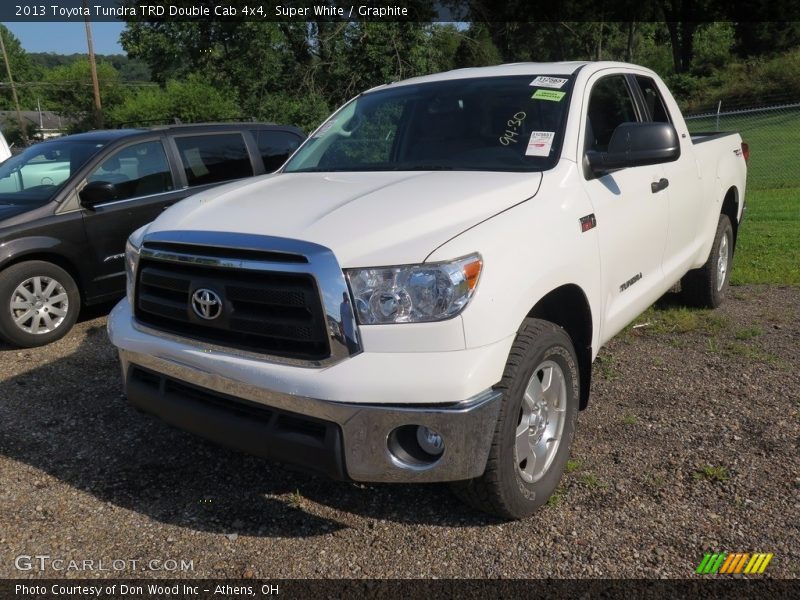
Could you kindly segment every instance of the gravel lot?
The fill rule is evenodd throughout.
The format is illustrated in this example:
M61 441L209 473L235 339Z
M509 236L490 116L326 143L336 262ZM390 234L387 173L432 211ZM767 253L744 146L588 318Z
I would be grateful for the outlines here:
M43 349L21 351L0 345L0 577L50 576L191 577L691 577L706 550L776 553L764 576L800 577L800 323L800 288L736 287L726 306L711 315L670 321L668 309L647 313L638 323L651 323L615 338L595 364L590 408L580 415L569 471L556 497L531 519L517 523L500 522L460 505L445 486L350 485L315 478L212 445L133 411L122 396L116 355L107 340L103 313L87 316L66 339ZM139 560L135 572L16 571L13 560L17 555L46 555L67 560ZM149 560L193 561L193 572L139 571Z

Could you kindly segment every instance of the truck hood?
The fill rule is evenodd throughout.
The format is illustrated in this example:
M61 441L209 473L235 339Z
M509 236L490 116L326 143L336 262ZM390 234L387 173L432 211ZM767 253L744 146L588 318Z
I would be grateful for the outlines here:
M474 225L534 196L541 182L541 173L415 171L411 172L304 173L275 174L246 180L205 191L177 204L165 212L151 225L149 232L183 230L249 233L309 241L333 249L342 267L377 266L422 262L435 248Z

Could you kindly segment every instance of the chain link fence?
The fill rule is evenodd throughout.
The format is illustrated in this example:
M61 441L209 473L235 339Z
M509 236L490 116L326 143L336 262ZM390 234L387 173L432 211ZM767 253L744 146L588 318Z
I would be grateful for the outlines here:
M749 147L750 157L748 164L748 189L756 189L800 187L800 102L778 104L770 106L723 111L724 105L720 102L716 111L685 116L690 133L717 132L739 132Z

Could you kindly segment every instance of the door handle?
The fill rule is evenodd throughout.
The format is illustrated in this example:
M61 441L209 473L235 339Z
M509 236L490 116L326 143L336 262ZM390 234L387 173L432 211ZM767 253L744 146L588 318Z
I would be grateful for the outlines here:
M670 182L665 178L661 178L659 181L655 182L655 181L651 183L651 192L655 194L656 193L667 188Z

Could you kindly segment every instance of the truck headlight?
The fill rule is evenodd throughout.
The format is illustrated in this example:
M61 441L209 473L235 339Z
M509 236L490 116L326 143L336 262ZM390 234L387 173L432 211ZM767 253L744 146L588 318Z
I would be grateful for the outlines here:
M126 291L127 298L132 308L134 303L134 291L136 271L138 264L141 245L149 224L138 229L131 234L126 242L125 251Z
M482 267L482 259L477 253L451 261L391 267L349 269L345 271L355 304L355 313L360 324L408 323L437 321L451 318L463 310L470 300L477 286Z

